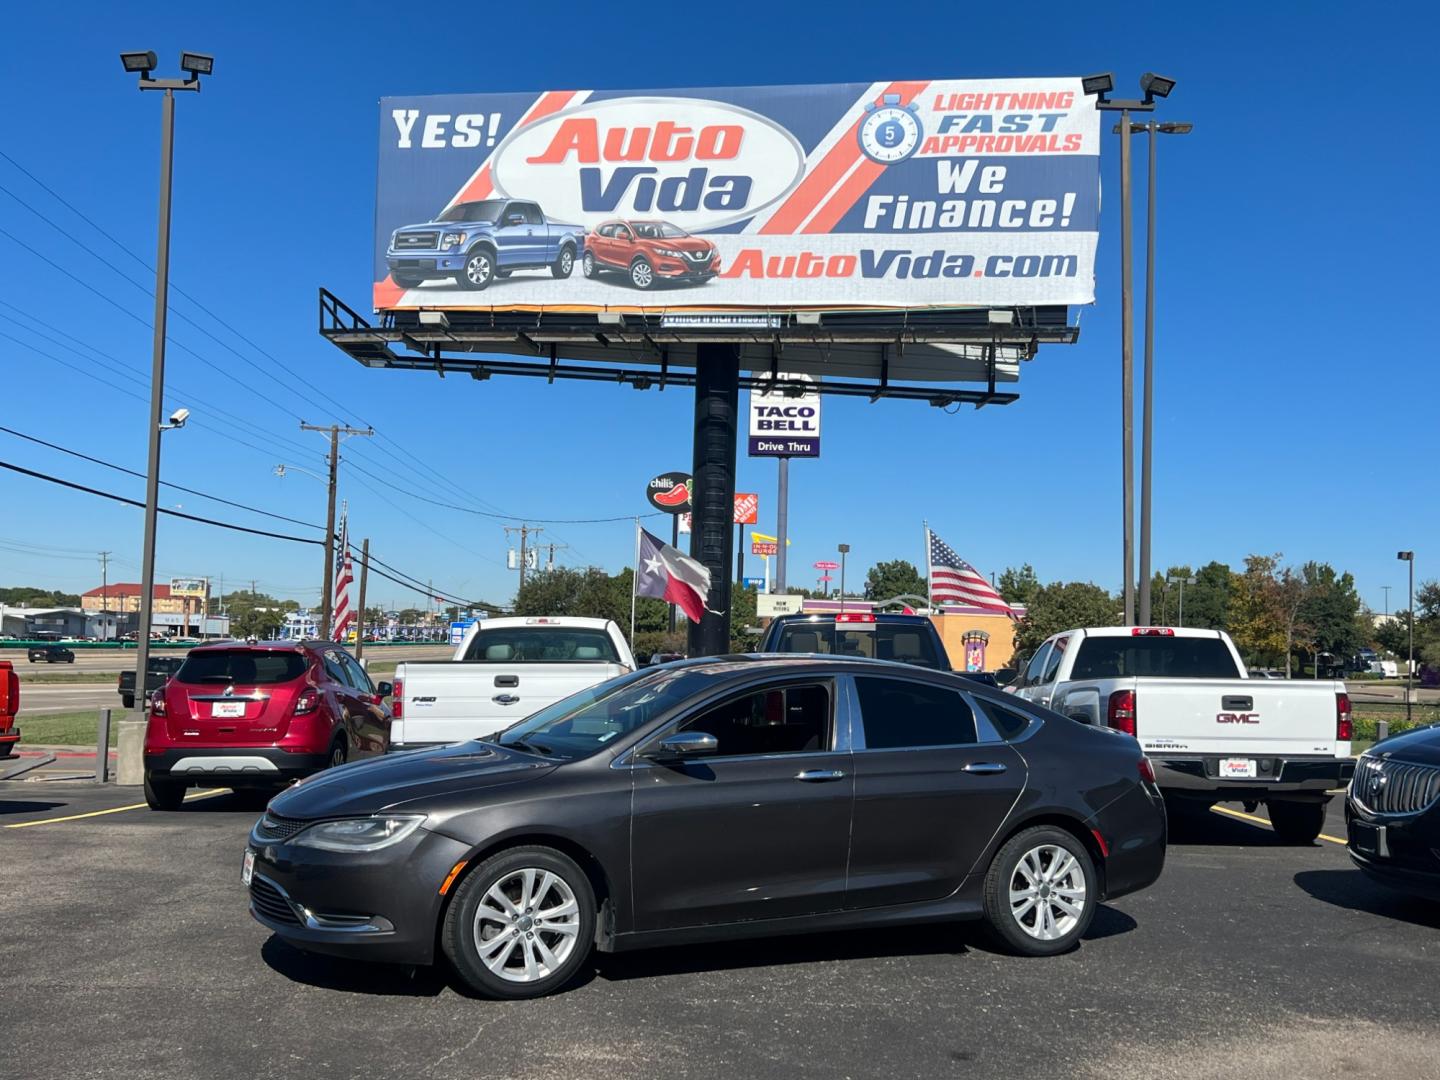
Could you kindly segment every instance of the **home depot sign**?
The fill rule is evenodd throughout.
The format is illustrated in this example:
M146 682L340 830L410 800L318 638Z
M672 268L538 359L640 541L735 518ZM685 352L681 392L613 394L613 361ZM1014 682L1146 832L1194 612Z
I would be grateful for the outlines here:
M758 523L758 494L737 492L734 497L733 524L740 525ZM680 515L679 526L679 533L691 533L692 516L690 511Z

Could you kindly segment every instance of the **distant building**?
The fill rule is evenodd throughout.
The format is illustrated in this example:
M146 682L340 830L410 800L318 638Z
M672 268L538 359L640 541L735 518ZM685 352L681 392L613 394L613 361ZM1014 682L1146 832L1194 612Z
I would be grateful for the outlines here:
M174 636L216 636L206 632L208 595L208 582L204 579L175 579L169 584L154 585L151 608L152 632ZM81 596L81 608L87 612L107 612L121 615L139 613L142 590L139 583L115 582L88 591Z
M39 608L17 607L0 604L0 635L19 640L113 640L120 632L120 619L114 614L91 613L78 608Z

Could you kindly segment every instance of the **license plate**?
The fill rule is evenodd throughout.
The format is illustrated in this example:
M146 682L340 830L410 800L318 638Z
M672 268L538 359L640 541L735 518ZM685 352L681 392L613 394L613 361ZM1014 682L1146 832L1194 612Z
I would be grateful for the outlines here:
M241 701L212 702L212 718L243 718L245 714L245 703Z
M242 864L242 884L248 887L251 883L253 875L255 859L255 851L247 849L244 854Z
M1374 826L1358 821L1352 821L1350 828L1351 843L1357 852L1376 857L1388 857L1388 846L1385 826Z
M1256 761L1252 759L1229 758L1219 760L1219 778L1255 778L1257 774Z

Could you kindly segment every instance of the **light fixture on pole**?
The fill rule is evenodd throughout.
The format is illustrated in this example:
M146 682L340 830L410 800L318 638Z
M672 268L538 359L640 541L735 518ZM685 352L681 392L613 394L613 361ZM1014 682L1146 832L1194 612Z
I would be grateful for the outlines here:
M850 545L845 543L838 544L838 552L840 556L840 611L844 612L845 602L845 585L846 557L851 549Z
M142 719L148 701L145 692L153 604L155 555L161 439L162 431L183 427L190 413L187 409L175 410L168 424L163 421L164 373L168 300L168 280L174 128L174 92L200 90L201 77L213 71L213 57L196 53L182 53L180 66L187 76L183 79L158 79L151 77L157 63L154 51L121 53L123 70L138 75L138 89L163 91L155 298L153 328L151 394L148 434L148 458L136 664L136 695L137 719ZM136 766L144 763L121 761L119 775L134 778ZM132 741L121 740L122 755L138 746Z
M1183 604L1184 586L1189 585L1194 586L1198 582L1195 576L1171 578L1167 576L1165 582L1167 586L1173 583L1179 584L1177 627L1183 627Z
M1173 80L1147 72L1140 81L1144 99L1111 100L1108 96L1114 85L1113 75L1107 72L1082 78L1082 92L1095 96L1097 110L1120 112L1121 291L1122 325L1121 372L1122 392L1122 527L1124 624L1134 626L1136 617L1134 542L1133 333L1133 280L1130 112L1153 112L1155 96L1168 96L1175 84Z
M1408 563L1409 577L1407 612L1408 638L1408 648L1406 682L1406 721L1408 730L1412 720L1414 637L1414 550L1397 551L1397 559Z

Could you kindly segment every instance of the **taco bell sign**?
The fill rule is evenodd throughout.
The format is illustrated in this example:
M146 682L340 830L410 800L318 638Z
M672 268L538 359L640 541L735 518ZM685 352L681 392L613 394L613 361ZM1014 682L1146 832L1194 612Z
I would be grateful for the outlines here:
M818 457L820 453L820 423L821 395L815 391L796 394L793 384L797 381L811 383L812 379L807 375L779 373L777 378L791 382L790 388L764 392L755 388L750 393L749 430L749 455L764 457Z

